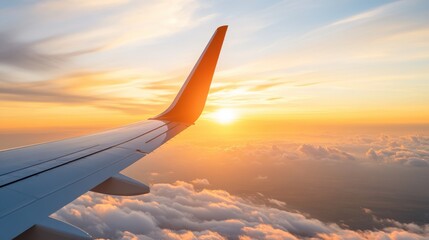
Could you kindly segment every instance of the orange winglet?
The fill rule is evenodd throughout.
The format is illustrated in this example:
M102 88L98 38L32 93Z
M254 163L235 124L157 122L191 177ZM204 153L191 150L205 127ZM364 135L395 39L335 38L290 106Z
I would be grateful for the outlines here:
M225 25L218 28L212 37L181 89L171 105L162 113L151 119L165 120L188 123L193 123L197 120L204 108L211 83L221 49L228 26Z

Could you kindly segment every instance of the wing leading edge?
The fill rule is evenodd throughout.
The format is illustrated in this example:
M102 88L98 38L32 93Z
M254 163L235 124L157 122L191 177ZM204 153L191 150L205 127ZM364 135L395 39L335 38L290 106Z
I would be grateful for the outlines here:
M73 226L65 227L65 223L57 223L48 216L86 192L92 190L106 194L129 195L148 193L148 186L118 173L125 168L148 154L191 125L198 119L204 107L227 28L227 26L221 26L216 31L173 102L163 113L151 119L115 129L91 135L24 147L0 151L0 239L37 239L41 236L45 239L54 239L58 238L67 239L87 239L80 229L73 232Z

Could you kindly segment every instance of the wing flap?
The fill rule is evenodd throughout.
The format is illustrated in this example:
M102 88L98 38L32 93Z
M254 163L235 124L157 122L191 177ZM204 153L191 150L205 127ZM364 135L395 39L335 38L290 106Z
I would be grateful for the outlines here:
M37 198L29 196L25 194L21 193L5 188L1 188L0 191L0 197L1 201L0 208L0 216L3 216L13 211L34 201Z

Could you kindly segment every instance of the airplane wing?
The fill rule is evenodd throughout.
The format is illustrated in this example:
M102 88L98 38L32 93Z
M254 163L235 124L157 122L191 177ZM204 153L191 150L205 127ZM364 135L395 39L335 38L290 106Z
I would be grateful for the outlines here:
M221 26L216 31L173 102L163 113L151 119L100 133L80 137L0 151L0 239L91 239L90 236L75 227L48 217L67 204L88 191L93 191L101 193L127 196L148 193L149 189L146 185L119 173L119 172L145 156L194 123L200 115L204 107L209 89L226 32L228 26Z

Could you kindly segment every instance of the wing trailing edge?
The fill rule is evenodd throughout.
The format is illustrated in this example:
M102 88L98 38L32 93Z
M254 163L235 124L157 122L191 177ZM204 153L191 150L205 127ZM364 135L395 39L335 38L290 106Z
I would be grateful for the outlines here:
M205 104L219 56L228 26L225 25L220 27L216 30L196 64L173 102L165 111L152 119L174 121L174 122L193 123L198 119L205 105Z

